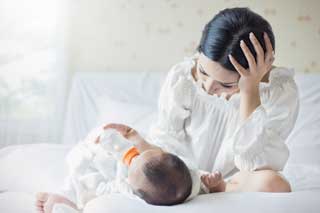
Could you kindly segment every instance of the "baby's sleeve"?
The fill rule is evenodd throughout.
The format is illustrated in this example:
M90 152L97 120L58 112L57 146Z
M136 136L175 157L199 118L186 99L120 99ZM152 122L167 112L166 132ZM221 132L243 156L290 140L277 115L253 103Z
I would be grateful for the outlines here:
M93 148L90 146L95 145L94 141L100 133L102 128L99 127L94 129L88 134L84 140L78 142L69 152L66 157L67 173L67 177L65 178L63 186L61 188L57 189L56 193L60 194L66 197L71 201L75 203L80 209L84 206L85 202L93 195L91 189L95 188L94 184L101 181L104 177L95 169L93 165L97 158L101 154L97 153L98 149Z
M136 195L135 196L131 187L127 181L127 171L128 173L127 167L120 162L118 162L117 165L117 172L116 176L112 180L106 181L101 181L96 189L96 196L99 196L109 194L115 194L119 193L127 196L131 198L137 198Z
M75 174L79 175L83 173L85 173L89 166L90 165L97 154L101 153L101 148L97 143L96 145L95 141L101 134L103 130L102 126L92 129L85 138L77 143L69 152L66 157L66 162L68 166L69 175L71 174Z
M266 168L272 169L278 171L283 169L287 161L289 155L289 151L285 141L293 128L297 118L299 108L298 91L292 76L289 76L280 83L279 81L270 89L269 98L265 104L261 104L250 116L250 117L239 126L232 137L230 139L233 145L234 159L236 167L240 170L247 170L251 171Z

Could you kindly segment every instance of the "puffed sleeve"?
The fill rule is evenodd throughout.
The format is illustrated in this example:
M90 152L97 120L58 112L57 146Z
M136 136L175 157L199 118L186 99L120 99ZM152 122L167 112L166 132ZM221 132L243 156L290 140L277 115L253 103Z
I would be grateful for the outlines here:
M272 169L278 171L283 169L289 156L289 151L285 141L293 128L297 118L299 107L298 90L295 82L293 78L293 70L282 70L287 72L288 74L283 77L278 79L274 79L274 82L271 82L270 89L265 95L265 101L251 114L249 118L240 125L231 139L233 143L234 161L236 167L240 170L246 170L251 171L266 168Z
M191 199L200 192L200 178L193 153L186 133L185 126L186 120L191 116L191 107L194 96L194 87L193 83L186 72L189 70L184 70L184 64L178 64L171 69L162 87L159 98L158 107L158 120L151 128L146 138L148 142L160 147L167 152L177 155L189 168L193 184L191 193L188 199Z
M190 145L188 142L187 135L185 129L185 121L190 117L191 113L190 109L192 100L192 83L186 76L185 70L183 70L183 65L179 64L173 67L169 72L161 89L158 104L158 118L156 123L152 125L146 137L147 141L169 152L180 156L184 156L186 159L193 158L193 156Z

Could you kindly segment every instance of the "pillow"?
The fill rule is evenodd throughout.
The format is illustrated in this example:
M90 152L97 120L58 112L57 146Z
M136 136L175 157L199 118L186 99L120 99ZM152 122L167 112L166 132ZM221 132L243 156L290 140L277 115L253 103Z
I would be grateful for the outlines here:
M120 123L125 124L137 130L143 136L147 134L148 129L157 119L156 107L152 105L132 103L127 102L115 101L109 99L108 101L100 101L98 104L98 112L97 125L100 125L108 123Z

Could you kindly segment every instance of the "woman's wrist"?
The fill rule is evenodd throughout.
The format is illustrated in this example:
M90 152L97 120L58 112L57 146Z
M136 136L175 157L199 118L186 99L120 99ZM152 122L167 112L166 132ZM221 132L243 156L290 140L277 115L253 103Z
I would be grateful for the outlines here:
M254 112L257 107L261 105L260 95L258 86L253 86L255 87L251 87L251 89L243 90L240 89L240 114L241 120L245 120Z
M254 96L259 95L259 84L255 84L257 85L252 85L244 87L245 88L240 88L240 95L246 97Z
M240 93L246 95L250 95L254 94L259 91L259 87L260 81L257 81L253 79L240 79L239 84Z

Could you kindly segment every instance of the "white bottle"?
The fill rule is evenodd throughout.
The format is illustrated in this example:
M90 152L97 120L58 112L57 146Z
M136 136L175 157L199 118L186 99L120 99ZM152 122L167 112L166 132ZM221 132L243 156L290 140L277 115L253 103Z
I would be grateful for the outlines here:
M108 130L104 130L100 136L100 140L99 144L101 145L105 152L106 152L111 155L116 159L118 160L122 160L123 156L128 152L128 150L135 146L134 145L133 142L132 142L128 140L120 134L117 130L113 129L106 129Z

